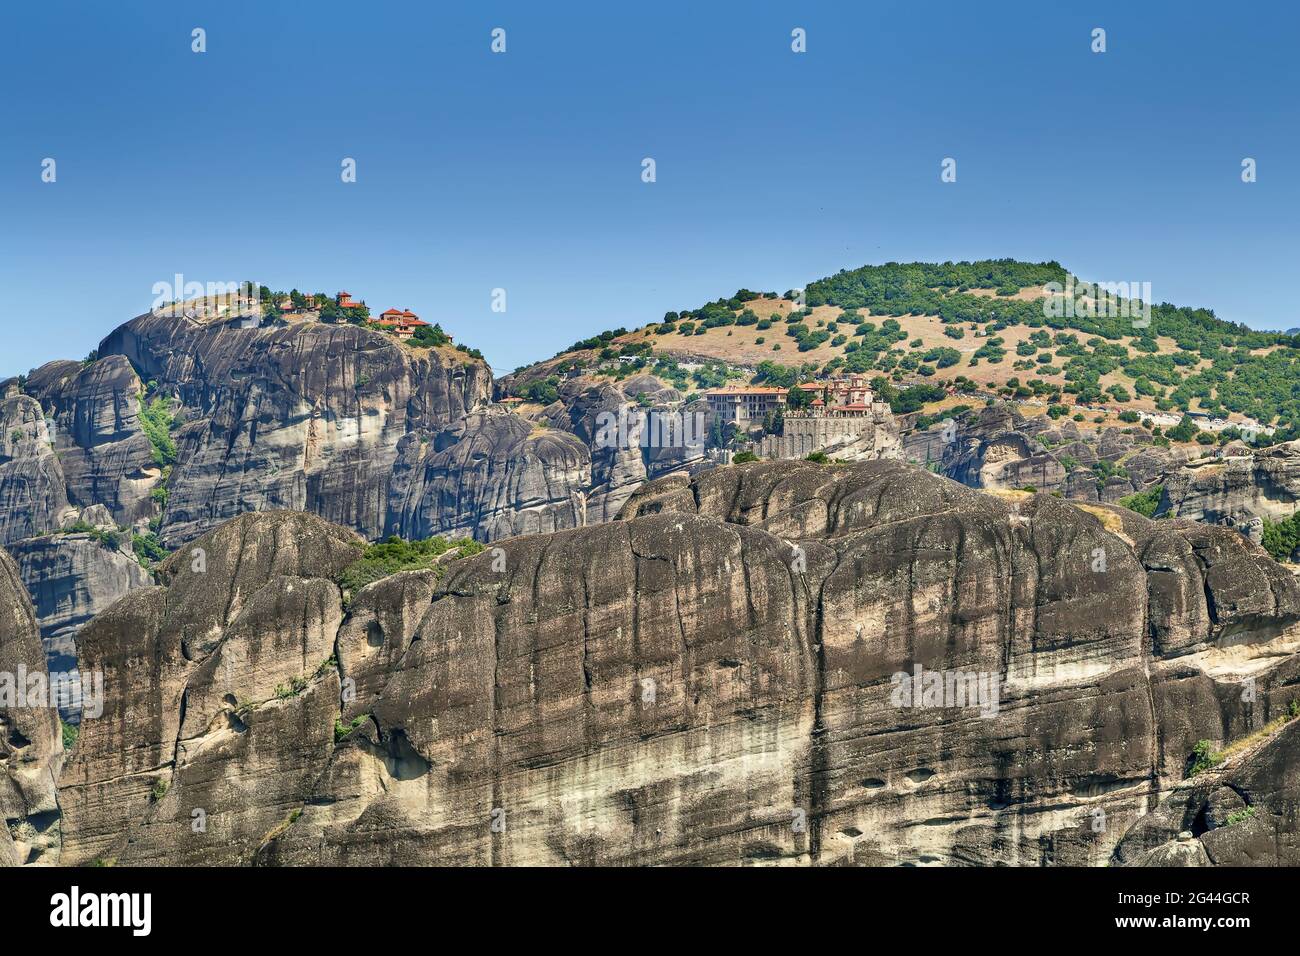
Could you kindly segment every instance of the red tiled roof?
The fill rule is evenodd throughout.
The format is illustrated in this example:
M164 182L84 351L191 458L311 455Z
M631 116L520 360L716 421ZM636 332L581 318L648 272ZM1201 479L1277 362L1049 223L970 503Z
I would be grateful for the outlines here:
M705 395L712 396L755 395L766 395L785 394L787 390L782 388L771 386L753 386L745 387L727 386L706 390Z

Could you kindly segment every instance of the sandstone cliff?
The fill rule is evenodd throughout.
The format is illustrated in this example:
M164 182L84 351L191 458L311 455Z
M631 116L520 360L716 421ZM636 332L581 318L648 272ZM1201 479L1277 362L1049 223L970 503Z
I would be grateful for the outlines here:
M1164 492L1159 512L1186 518L1248 530L1252 524L1263 520L1280 521L1290 516L1300 504L1300 442L1291 442L1253 451L1241 446L1226 449L1223 457L1189 464L1164 475Z
M381 580L354 595L346 608L335 579L361 549L359 539L308 514L247 515L202 537L163 566L163 586L134 591L81 632L81 668L102 668L109 692L105 718L88 721L61 782L65 863L479 863L1105 863L1130 825L1181 780L1196 740L1227 741L1263 726L1289 698L1300 599L1295 581L1238 533L1179 521L1157 523L1109 506L1076 507L1048 495L990 496L894 461L832 467L783 461L658 480L639 490L612 524L509 539L477 557ZM899 703L897 675L923 669L996 678L994 700ZM1259 690L1253 704L1241 699L1244 676Z
M10 552L17 565L19 575L31 596L49 668L61 672L75 672L77 661L75 638L78 630L95 616L108 608L131 589L151 585L151 578L131 553L128 541L116 545L87 533L59 533L20 541L10 546ZM76 721L78 707L72 702L63 706L64 716Z
M1140 427L1088 429L1067 418L1055 423L1042 417L1027 418L1009 404L994 404L921 430L909 430L904 440L904 455L910 461L935 467L939 472L971 487L999 490L1030 488L1039 491L1058 492L1071 500L1113 502L1154 485L1185 464L1190 454L1182 448L1163 448L1152 445L1152 435Z
M51 446L49 431L39 402L27 395L14 394L0 400L0 545L58 528L70 512L63 472Z
M40 680L47 676L45 661L32 607L12 559L0 548L0 816L5 824L0 830L0 866L30 863L57 849L58 809L56 783L63 761L62 735L56 709L48 705Z
M411 433L440 431L488 399L491 376L484 364L448 349L410 350L384 335L353 326L312 323L266 328L237 328L146 314L117 329L101 344L100 355L122 355L180 402L184 424L177 435L178 459L170 479L160 535L169 548L189 540L223 520L246 512L275 509L308 510L376 539L387 532L388 483L401 438Z

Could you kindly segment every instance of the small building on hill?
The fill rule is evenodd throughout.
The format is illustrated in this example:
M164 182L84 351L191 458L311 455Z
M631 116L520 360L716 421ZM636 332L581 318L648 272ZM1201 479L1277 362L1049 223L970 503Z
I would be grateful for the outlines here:
M787 389L771 386L726 386L707 390L704 394L707 402L710 415L726 424L734 424L742 428L755 424L761 424L769 413L785 408L787 397Z
M409 310L390 309L382 313L377 324L386 331L390 331L400 339L409 339L415 334L416 330L422 327L428 327L429 323L423 321L414 313Z

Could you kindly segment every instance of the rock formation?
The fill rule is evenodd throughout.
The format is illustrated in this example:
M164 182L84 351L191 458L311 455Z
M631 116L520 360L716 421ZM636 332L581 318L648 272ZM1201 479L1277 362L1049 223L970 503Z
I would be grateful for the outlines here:
M1067 419L1055 424L1044 418L1025 418L1010 404L994 404L921 430L908 430L903 443L906 460L934 466L939 472L971 487L998 490L1028 488L1038 491L1058 492L1072 500L1113 502L1154 485L1187 461L1187 451L1152 446L1152 436L1142 428L1086 430Z
M32 372L27 383L27 393L39 402L53 426L53 446L61 464L68 501L79 509L102 504L118 525L129 526L147 520L154 513L150 495L162 472L153 459L153 450L139 423L140 402L143 386L125 357L114 354L88 364L64 361L52 362Z
M101 344L100 355L124 355L163 391L178 397L184 424L177 433L178 459L168 483L168 498L160 533L168 548L186 542L225 519L250 511L275 509L308 510L374 539L394 530L386 527L389 483L400 439L411 433L436 433L486 401L492 384L486 365L452 349L408 350L389 337L354 326L311 323L265 328L235 328L164 316L144 315L119 328Z
M63 761L62 735L57 712L48 702L48 673L32 607L12 559L0 548L0 816L5 824L0 830L0 867L35 862L57 848L58 810L56 783Z
M305 513L248 514L225 524L174 555L159 570L165 585L136 590L93 620L79 635L81 672L102 672L106 706L100 718L84 718L77 744L60 780L64 864L103 861L231 862L249 858L258 845L253 836L272 829L283 809L297 805L331 752L334 721L339 712L338 672L316 676L330 656L342 615L340 592L332 579L363 550L358 536ZM311 687L289 692L305 676Z
M63 862L275 864L836 863L1103 864L1131 825L1181 781L1196 740L1226 741L1263 727L1291 693L1300 607L1297 582L1236 532L1182 521L1153 522L1108 505L1075 506L1046 494L984 494L899 462L854 464L760 463L663 478L639 489L613 523L502 540L495 549L428 570L397 573L345 598L334 581L362 547L353 534L301 513L247 515L206 534L162 566L162 586L135 590L81 631L81 668L104 671L109 710L86 724L61 782ZM1258 697L1243 702L1240 682L1249 675ZM916 695L899 694L916 675Z
M1114 862L1132 866L1300 866L1300 722L1291 721L1277 732L1223 766L1203 771L1172 790L1155 810L1135 824L1115 849ZM1292 683L1298 678L1293 661L1285 666ZM1285 696L1275 691L1274 707Z
M17 565L19 575L31 596L50 671L75 673L77 661L75 637L81 627L132 589L150 585L153 581L130 551L129 541L113 544L113 538L126 536L97 536L84 533L59 533L23 540L10 546L10 552ZM74 700L62 706L65 717L75 722L78 708Z
M27 395L12 394L0 400L0 546L60 527L70 510L62 469L51 445L49 431L39 402Z
M1300 442L1289 442L1254 451L1241 447L1237 454L1226 448L1223 458L1207 458L1170 471L1163 479L1164 491L1160 512L1205 522L1243 528L1256 519L1279 521L1291 515L1300 505Z
M439 534L490 541L519 534L545 532L580 526L585 522L585 489L590 486L591 461L587 448L576 437L565 432L536 427L518 415L496 410L475 412L426 441L413 434L401 441L390 484L387 526L410 538L425 538Z

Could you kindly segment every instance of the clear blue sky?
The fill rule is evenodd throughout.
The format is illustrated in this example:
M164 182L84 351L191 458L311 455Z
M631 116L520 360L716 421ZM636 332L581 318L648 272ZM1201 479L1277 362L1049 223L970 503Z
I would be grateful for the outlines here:
M744 287L780 290L865 262L1002 257L1057 260L1086 279L1151 282L1155 300L1211 307L1221 316L1263 328L1300 326L1295 297L1300 174L1295 4L960 2L762 3L422 3L247 0L91 3L48 0L0 7L0 227L0 376L89 351L112 328L150 306L153 284L179 273L199 282L253 279L276 288L354 292L376 309L408 307L483 350L499 374L609 327L637 325ZM490 30L506 28L508 53L490 53ZM958 159L958 182L940 183L942 158ZM340 182L342 158L357 159L358 183ZM1259 182L1241 183L1240 161L1257 159ZM1090 31L1106 28L1108 52L1090 53ZM191 53L191 29L206 28L208 53ZM807 29L808 53L791 53L792 28ZM56 158L58 182L40 182L42 158ZM490 311L492 288L507 289L508 312ZM641 182L641 159L656 159L657 183Z

